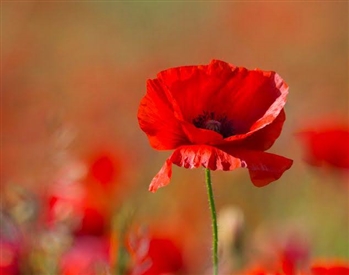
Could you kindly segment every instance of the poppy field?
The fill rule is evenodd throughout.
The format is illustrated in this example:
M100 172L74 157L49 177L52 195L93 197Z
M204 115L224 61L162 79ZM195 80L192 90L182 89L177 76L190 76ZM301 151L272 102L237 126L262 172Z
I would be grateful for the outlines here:
M348 63L349 5L346 1L62 1L1 1L1 96L0 275L294 275L349 275L349 70Z

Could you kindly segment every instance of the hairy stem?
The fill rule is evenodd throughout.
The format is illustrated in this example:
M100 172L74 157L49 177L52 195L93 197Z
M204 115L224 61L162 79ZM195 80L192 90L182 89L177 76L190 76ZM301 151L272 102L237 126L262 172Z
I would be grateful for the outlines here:
M213 275L218 275L218 234L217 217L215 205L213 192L211 180L211 174L210 170L206 168L205 171L205 178L208 197L209 203L209 207L211 212L212 226L212 244L213 250L212 255L213 271Z

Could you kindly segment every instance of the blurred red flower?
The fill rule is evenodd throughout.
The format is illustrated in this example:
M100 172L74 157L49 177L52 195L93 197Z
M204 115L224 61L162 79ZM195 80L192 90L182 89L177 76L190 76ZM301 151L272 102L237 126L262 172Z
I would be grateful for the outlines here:
M147 92L141 101L138 113L138 119L140 127L147 135L152 147L159 150L175 150L152 181L149 190L155 192L158 188L169 184L172 171L172 164L187 168L195 168L202 166L212 170L221 170L228 171L241 167L248 168L253 184L260 187L278 179L292 164L292 160L266 152L280 135L285 118L284 106L288 92L288 86L278 74L272 71L250 70L232 65L218 60L213 60L209 65L187 66L173 68L160 72L155 79L147 81Z
M104 205L99 202L99 198L95 199L90 195L85 192L79 194L68 196L67 191L73 189L68 187L62 187L61 193L53 194L49 197L48 220L49 226L65 225L77 235L96 235L94 236L104 235L108 230L109 216L109 212Z
M97 236L106 234L109 230L110 221L113 207L117 202L115 191L118 177L117 160L110 152L99 151L88 159L86 166L78 177L73 174L70 170L76 171L78 164L71 163L64 169L62 174L49 192L48 221L50 225L55 225L62 224L69 227L75 235L93 235Z
M2 210L0 213L0 275L19 275L20 273L21 256L23 256L24 245L22 236L20 232L20 229L11 218L11 217Z
M300 272L308 271L311 251L310 237L305 228L298 223L298 220L297 223L293 222L289 223L282 223L278 222L273 224L269 223L262 224L255 233L254 238L252 243L253 245L251 250L254 251L253 258L253 262L257 263L257 267L262 268L271 272L281 272L281 274L290 275L295 275L304 274Z
M336 262L328 263L328 260L326 263L322 262L313 263L308 269L307 271L294 270L292 271L287 270L281 271L272 270L265 267L256 266L248 268L244 271L238 274L241 275L349 275L349 264L342 262Z
M60 275L75 275L80 274L89 275L110 274L109 255L109 249L108 242L106 239L95 237L79 237L74 239L74 242L71 248L62 255L60 262Z
M311 275L349 275L349 263L338 260L330 261L330 263L327 259L327 261L322 261L314 262L311 267Z
M237 274L235 272L235 275L289 275L287 274L282 273L284 272L279 272L274 270L270 270L264 267L255 266L253 267L247 268L246 270L241 272ZM233 275L233 274L234 273L230 274Z
M108 153L101 152L101 153L97 155L93 158L89 168L89 173L90 177L105 186L112 184L116 179L117 177L117 166L119 166L115 157Z
M130 272L131 275L151 275L174 274L183 274L184 270L184 265L182 252L175 240L168 237L142 235L144 236L130 238L129 249L133 259L133 266Z
M297 133L297 137L298 135L304 143L305 147L305 161L311 165L316 166L321 166L325 164L333 167L340 168L349 168L349 126L339 125L334 123L333 125L319 125L317 128L313 129L304 130Z

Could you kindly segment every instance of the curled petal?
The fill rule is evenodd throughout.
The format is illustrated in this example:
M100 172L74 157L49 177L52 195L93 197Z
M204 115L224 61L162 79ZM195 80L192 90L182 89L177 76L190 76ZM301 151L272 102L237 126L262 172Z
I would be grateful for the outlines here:
M225 139L226 141L242 140L254 133L264 128L272 123L280 114L282 112L285 105L288 92L288 86L276 72L265 72L258 70L248 72L251 77L250 81L245 80L246 84L240 88L238 93L232 99L240 104L235 104L238 108L230 110L230 117L234 117L234 124L237 128L238 134L232 136ZM243 80L242 82L239 86L244 84ZM229 99L225 99L226 103Z
M245 163L239 159L217 148L205 145L195 145L191 146L182 146L175 150L165 163L158 173L153 179L149 187L149 191L154 192L159 188L167 185L170 181L171 176L172 172L172 164L176 164L178 166L191 169L193 168L197 168L201 166L208 169L213 170L217 170L230 171L237 168L241 167L245 167Z
M272 182L280 178L284 172L290 168L293 164L293 160L277 155L269 153L258 151L241 151L239 152L233 152L233 155L239 158L247 164L247 168L249 171L250 177L252 182L255 186L260 187L267 185Z
M230 143L250 150L260 150L264 151L269 149L274 143L276 139L280 136L283 125L286 118L284 110L282 110L272 123L259 130L255 132L251 135L240 141L237 141Z
M237 151L229 149L231 148L221 150L215 147L204 145L195 145L191 146L183 146L174 151L172 155L168 158L163 166L158 173L153 179L148 190L154 192L159 188L167 185L170 181L172 173L172 164L189 169L203 167L212 170L230 171L240 167L244 167L248 169L252 183L258 187L264 186L280 178L284 172L292 166L293 162L292 160L284 157L269 153L258 151L253 151L243 150Z
M205 129L200 129L189 123L184 121L181 122L181 123L183 131L186 135L191 144L205 144L209 145L218 144L225 141L222 136L222 135L214 131L209 130Z
M272 89L279 92L278 96L271 105L263 116L262 118L261 118L252 125L250 130L255 131L264 127L272 122L279 114L284 107L286 102L286 98L288 93L288 86L283 80L277 73L271 72L270 78L271 77L272 78L274 85Z
M169 184L171 176L172 176L172 163L170 159L170 158L166 160L164 164L160 170L153 179L149 187L149 191L154 192L159 188L162 187L167 186L165 185Z
M230 171L236 168L244 166L239 159L232 156L216 148L211 146L201 145L197 145L193 146L182 146L172 154L170 158L172 162L178 166L186 168L196 168L200 166L207 168L211 170L217 170Z

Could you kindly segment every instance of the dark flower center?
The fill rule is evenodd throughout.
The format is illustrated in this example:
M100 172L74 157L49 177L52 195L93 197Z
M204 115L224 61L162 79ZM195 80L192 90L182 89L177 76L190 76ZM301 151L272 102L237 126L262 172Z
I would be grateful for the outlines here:
M193 120L193 124L198 128L210 130L214 131L220 134L225 138L234 135L234 129L232 123L232 121L228 119L226 115L221 116L217 116L214 112L204 112L204 113L198 116L194 119Z
M221 126L221 122L214 120L207 120L205 123L205 128L209 130L216 131L214 132L220 133Z

